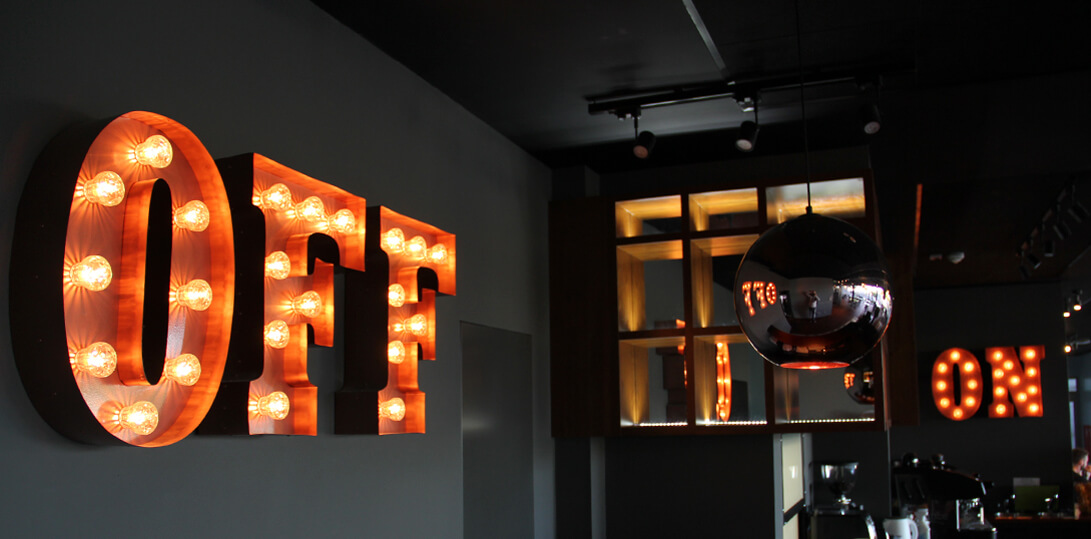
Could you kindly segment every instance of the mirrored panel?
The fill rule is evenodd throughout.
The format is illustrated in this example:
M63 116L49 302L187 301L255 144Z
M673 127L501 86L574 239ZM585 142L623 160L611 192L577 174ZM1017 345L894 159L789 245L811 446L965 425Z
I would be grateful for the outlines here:
M619 378L621 427L682 426L687 424L687 398L686 393L687 375L684 356L684 336L658 338L624 340L619 342Z
M759 226L757 188L718 191L693 194L689 196L690 223L692 231L719 230Z
M682 249L682 240L666 242L654 242L617 246L617 253L619 330L623 332L662 328L680 327L685 319L684 304Z
M694 383L697 424L709 426L718 425L766 425L764 361L740 333L724 335L699 336L694 339Z
M836 217L842 219L864 217L866 213L864 178L850 178L844 179L810 182L812 209L814 213L830 217ZM770 225L783 223L795 217L805 214L808 200L806 183L766 187L767 218Z
M690 256L693 292L694 326L700 328L738 325L734 305L733 289L735 276L743 255L757 239L758 235L728 236L700 239L691 241L691 252Z
M629 237L648 236L672 232L677 232L681 230L681 223L682 208L680 195L667 196L615 202L616 237Z

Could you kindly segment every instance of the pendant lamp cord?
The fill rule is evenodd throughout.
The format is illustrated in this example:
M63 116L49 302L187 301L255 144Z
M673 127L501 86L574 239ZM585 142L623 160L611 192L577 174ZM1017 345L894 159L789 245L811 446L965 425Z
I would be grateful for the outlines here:
M803 55L801 41L800 11L799 6L799 0L795 0L795 7L796 24L797 36L797 53L801 110L803 129L803 137L805 157L807 197L807 201L806 214L812 214L811 195L811 165L809 153L809 141L804 92Z

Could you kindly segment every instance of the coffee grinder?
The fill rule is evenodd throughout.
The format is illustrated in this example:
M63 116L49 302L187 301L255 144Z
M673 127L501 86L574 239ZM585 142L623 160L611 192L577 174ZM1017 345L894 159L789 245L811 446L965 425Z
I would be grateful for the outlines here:
M858 466L858 462L822 462L814 463L819 475L819 482L839 498L832 504L817 506L811 516L808 537L812 539L868 538L877 539L874 523L869 514L860 506L851 501L847 495L855 485Z

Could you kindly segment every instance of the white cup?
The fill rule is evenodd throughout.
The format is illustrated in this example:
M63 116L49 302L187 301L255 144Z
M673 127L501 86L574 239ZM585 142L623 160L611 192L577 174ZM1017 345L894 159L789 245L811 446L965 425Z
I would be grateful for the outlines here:
M909 517L903 518L892 518L883 520L883 528L888 539L918 539L918 531L915 523Z

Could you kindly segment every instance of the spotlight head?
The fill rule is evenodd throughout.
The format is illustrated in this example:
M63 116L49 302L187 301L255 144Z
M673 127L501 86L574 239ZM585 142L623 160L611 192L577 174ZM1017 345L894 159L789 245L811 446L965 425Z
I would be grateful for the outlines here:
M645 159L649 157L655 145L656 139L654 134L649 131L642 131L637 137L633 150L634 156L640 159Z
M877 105L873 103L862 106L861 112L862 130L868 135L873 135L879 132L881 128L881 121L879 109Z
M1031 265L1032 269L1038 269L1041 264L1041 260L1032 253L1026 253L1024 256L1025 260Z
M1059 219L1053 226L1053 229L1059 240L1064 240L1071 234L1071 230L1065 222Z
M1074 201L1067 211L1068 213L1076 223L1082 223L1089 218L1088 210L1078 201Z
M738 137L735 143L737 149L744 152L750 152L755 148L759 127L754 121L745 121L741 124Z

